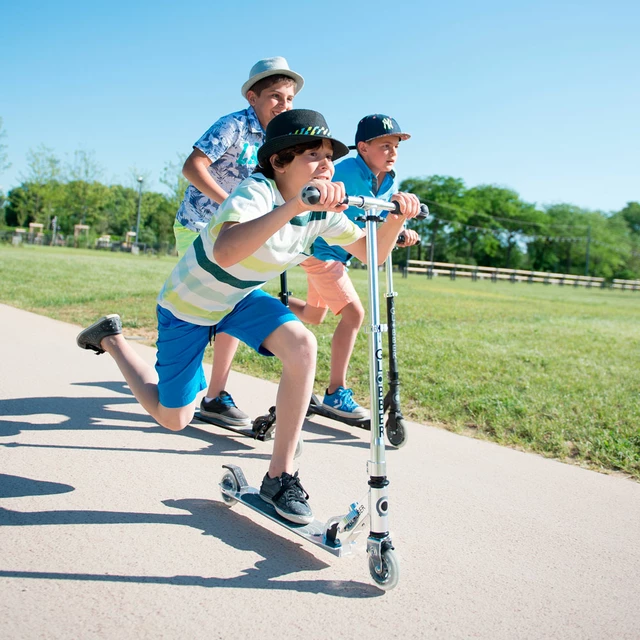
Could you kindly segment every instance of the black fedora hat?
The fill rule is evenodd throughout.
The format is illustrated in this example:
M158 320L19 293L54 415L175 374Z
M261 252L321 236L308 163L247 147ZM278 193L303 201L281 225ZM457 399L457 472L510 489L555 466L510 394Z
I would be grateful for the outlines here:
M271 120L267 126L264 144L258 149L258 159L260 166L267 167L269 159L273 154L301 143L313 141L328 140L333 143L333 159L336 160L348 154L349 150L346 145L332 137L325 119L319 112L305 109L295 109L281 113Z

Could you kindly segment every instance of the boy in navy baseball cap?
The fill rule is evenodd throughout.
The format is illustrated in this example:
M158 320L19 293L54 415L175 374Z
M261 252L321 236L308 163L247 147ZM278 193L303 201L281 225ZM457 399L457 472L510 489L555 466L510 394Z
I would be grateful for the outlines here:
M366 421L369 417L369 412L357 403L346 381L348 368L358 332L364 319L364 308L347 272L351 255L339 246L331 246L320 237L313 244L313 255L301 264L307 274L308 285L307 302L289 297L290 307L299 318L310 324L321 324L328 310L341 317L333 335L330 378L323 401L323 406L338 417ZM361 119L357 127L354 146L349 149L357 149L358 155L354 158L349 158L336 165L334 180L345 183L346 194L370 196L386 200L403 198L406 194L399 194L393 169L397 156L399 143L409 139L410 135L402 130L395 119L383 114L372 114ZM405 241L399 246L410 246L419 241L418 233L405 229ZM350 207L344 213L361 228L365 224L354 220L362 213L357 208Z

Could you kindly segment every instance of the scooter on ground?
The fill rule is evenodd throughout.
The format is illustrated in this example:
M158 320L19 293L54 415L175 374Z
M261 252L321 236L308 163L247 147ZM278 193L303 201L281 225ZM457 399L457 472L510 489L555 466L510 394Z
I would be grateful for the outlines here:
M241 468L232 464L223 464L224 472L219 485L223 502L230 507L240 502L314 544L339 557L352 551L358 536L369 523L369 535L367 541L368 568L373 581L384 590L390 590L398 584L400 569L389 531L388 521L389 501L385 454L384 397L382 361L382 332L385 328L380 319L378 284L376 226L381 219L376 210L399 211L397 203L362 196L346 198L345 203L364 210L362 218L365 222L367 242L367 263L373 266L368 269L369 345L369 380L371 407L370 458L367 465L369 491L362 501L352 503L346 514L330 518L325 522L314 520L311 524L297 525L279 516L273 506L260 499L259 490L249 485ZM302 198L309 204L315 204L320 196L316 189L307 187Z

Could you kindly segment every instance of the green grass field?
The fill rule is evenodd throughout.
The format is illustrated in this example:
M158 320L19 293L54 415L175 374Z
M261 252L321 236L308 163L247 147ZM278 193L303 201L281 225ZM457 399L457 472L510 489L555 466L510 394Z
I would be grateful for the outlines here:
M431 423L512 446L604 470L617 470L640 480L640 293L538 285L465 281L411 276L405 280L396 275L398 338L403 410L409 419ZM176 259L135 256L126 254L42 247L0 245L0 302L83 326L106 313L118 312L122 316L126 334L155 340L155 297ZM349 373L357 399L368 405L368 354L365 332L360 333ZM263 358L241 345L234 365L237 370L276 381L279 376L279 364L274 358ZM322 326L314 328L319 346L316 392L321 392L327 383L331 336L336 323L331 315ZM295 268L289 275L289 289L301 298L307 293L304 272ZM361 296L366 297L366 271L352 270L352 277ZM266 288L275 294L280 286L276 280Z

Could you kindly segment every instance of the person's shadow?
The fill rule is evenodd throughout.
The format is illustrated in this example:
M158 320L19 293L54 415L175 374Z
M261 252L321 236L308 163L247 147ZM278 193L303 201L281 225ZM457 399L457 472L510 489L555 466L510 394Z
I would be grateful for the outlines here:
M76 383L83 386L96 386L120 394L106 397L38 397L10 399L0 399L0 447L18 447L124 451L129 452L166 453L190 455L210 455L235 456L241 453L245 457L249 457L268 460L271 452L270 445L208 425L194 419L191 425L178 432L172 432L160 426L149 415L128 409L137 402L125 383L115 382ZM79 445L58 445L23 443L11 439L26 431L50 431L55 430L137 431L147 434L161 433L175 436L176 447L141 449ZM185 448L181 450L179 443L183 438L194 439L204 444L200 449Z
M319 571L330 566L310 553L301 545L282 538L274 545L271 533L237 511L230 509L221 502L192 498L163 500L164 506L187 513L147 513L70 510L23 512L0 507L0 526L11 527L75 524L170 524L193 527L235 548L255 552L264 558L238 576L226 579L193 575L162 576L66 573L0 570L0 577L153 583L188 586L257 588L293 590L347 597L363 598L381 595L384 591L367 583L318 579L288 580L275 579L281 576L302 571ZM67 449L88 449L199 455L239 456L270 459L270 445L239 436L229 437L192 425L174 435L193 439L203 442L203 447L196 450L175 448L129 449L81 445L58 445L27 443L5 440L19 436L23 431L78 430L136 430L146 433L172 433L156 424L149 416L127 409L135 400L124 383L120 382L89 383L115 393L119 396L77 398L61 397L46 397L0 400L0 447L38 447ZM0 498L53 494L74 491L74 486L23 477L0 474ZM315 425L314 433L323 437L323 425Z

